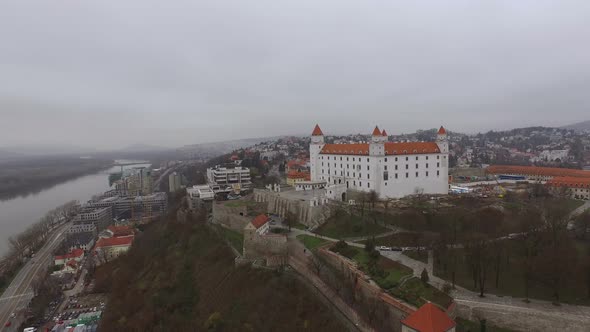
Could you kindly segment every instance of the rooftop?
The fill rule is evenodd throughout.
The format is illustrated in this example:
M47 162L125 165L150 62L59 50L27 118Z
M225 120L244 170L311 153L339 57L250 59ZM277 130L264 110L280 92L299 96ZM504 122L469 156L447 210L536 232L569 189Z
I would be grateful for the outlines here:
M261 227L269 221L269 217L267 215L263 214L261 214L254 218L251 223L253 224L256 229L258 229Z
M401 155L424 154L429 154L440 153L438 146L435 142L384 142L385 151L385 155ZM324 154L361 155L369 155L369 148L370 144L366 143L354 143L350 144L325 144L320 153Z
M456 326L456 324L448 315L435 305L429 302L425 304L412 314L402 321L402 324L420 332L444 332Z
M71 251L71 252L65 255L55 256L56 261L57 260L61 260L63 259L65 260L77 258L83 256L84 252L84 250L78 248Z
M134 239L134 235L128 236L115 237L107 238L100 238L97 243L95 247L95 248L99 248L117 246L126 246L124 245L130 246Z

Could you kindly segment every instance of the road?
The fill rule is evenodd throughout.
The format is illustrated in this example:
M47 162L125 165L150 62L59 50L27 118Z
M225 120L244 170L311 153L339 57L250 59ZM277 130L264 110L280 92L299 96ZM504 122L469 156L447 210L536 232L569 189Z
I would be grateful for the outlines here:
M60 243L65 231L70 226L70 222L58 227L52 234L43 248L38 251L34 258L25 263L11 283L0 298L0 331L4 332L15 331L24 318L24 314L21 310L27 307L34 294L33 290L31 286L35 277L44 277L46 269L53 263L53 252ZM10 320L12 322L12 326L8 328L3 326ZM17 318L10 318L11 313L17 313Z

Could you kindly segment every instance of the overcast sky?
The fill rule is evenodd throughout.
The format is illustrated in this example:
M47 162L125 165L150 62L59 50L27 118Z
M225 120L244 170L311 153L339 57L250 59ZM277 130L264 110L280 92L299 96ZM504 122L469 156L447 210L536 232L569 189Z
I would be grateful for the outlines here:
M444 125L450 129L469 132L537 125L558 126L590 119L590 1L512 1L319 1L242 1L149 1L145 0L47 1L4 0L0 2L0 146L25 145L70 145L109 148L142 142L162 146L174 146L226 139L310 133L317 121L326 133L370 133L376 123L393 134Z

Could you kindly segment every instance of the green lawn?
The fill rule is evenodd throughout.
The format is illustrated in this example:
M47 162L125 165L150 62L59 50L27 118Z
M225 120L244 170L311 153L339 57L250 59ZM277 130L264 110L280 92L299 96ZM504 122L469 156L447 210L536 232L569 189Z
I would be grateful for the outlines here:
M301 235L297 235L297 239L302 242L307 249L312 250L316 249L316 248L328 243L329 241L313 236L302 234Z
M364 221L360 216L354 215L345 215L338 217L334 217L328 220L325 224L318 228L315 232L325 236L338 239L365 236L378 235L387 232L386 228L374 222L366 217Z
M434 303L446 309L450 304L453 298L429 284L424 284L418 277L413 277L406 281L403 285L392 292L393 294L397 291L400 296L416 306L419 307L429 301Z
M580 200L569 199L565 201L568 211L572 211L583 205L585 202L581 200Z
M480 323L478 322L467 320L459 317L455 319L456 323L457 323L456 332L469 332L467 331L473 332L480 331ZM516 332L513 330L502 328L497 327L492 325L488 322L486 322L486 332Z
M438 233L424 232L399 232L401 233L392 234L387 236L379 237L375 237L375 245L378 246L403 247L428 246L435 242L438 237ZM360 243L366 243L367 240L363 241L358 242Z
M381 256L377 262L378 266L382 269L383 273L382 275L371 274L368 267L369 259L368 253L364 250L359 248L353 248L356 250L356 254L351 258L359 264L360 269L369 274L374 281L381 287L384 289L390 289L396 287L399 283L402 277L412 274L412 270L409 268L401 264Z
M218 225L214 225L220 232L224 238L228 240L228 241L234 249L241 253L243 252L243 244L244 238L243 234L233 230Z
M420 261L424 263L428 263L428 251L424 250L418 251L413 250L409 250L407 251L403 251L403 254L413 259Z

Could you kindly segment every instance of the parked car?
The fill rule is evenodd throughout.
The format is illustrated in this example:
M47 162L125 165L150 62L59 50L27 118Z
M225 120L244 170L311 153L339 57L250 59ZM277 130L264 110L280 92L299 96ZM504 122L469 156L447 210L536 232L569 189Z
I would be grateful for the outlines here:
M385 251L390 251L393 249L390 247L384 246L380 246L379 248L378 246L378 250Z

